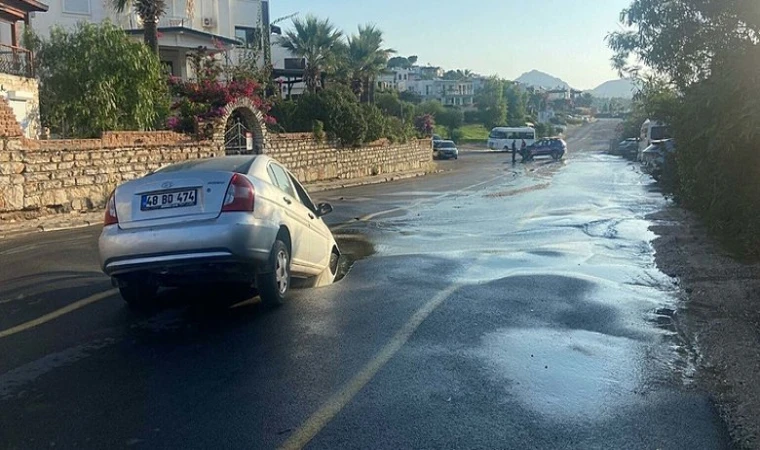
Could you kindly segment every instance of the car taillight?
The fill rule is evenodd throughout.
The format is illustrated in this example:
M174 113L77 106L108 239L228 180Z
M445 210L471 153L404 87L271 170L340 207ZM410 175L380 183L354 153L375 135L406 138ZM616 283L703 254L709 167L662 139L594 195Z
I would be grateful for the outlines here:
M109 225L118 224L118 220L116 208L115 203L115 190L109 197L108 201L106 205L105 212L104 224L105 226Z
M239 174L234 174L231 180L224 198L224 203L222 208L222 212L230 212L253 211L255 195L253 186L249 180L244 176Z

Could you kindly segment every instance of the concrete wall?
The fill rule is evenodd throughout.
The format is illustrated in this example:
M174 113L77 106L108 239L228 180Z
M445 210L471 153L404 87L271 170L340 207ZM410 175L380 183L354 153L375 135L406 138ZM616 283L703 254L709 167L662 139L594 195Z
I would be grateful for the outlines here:
M59 140L32 140L16 137L10 132L0 143L0 219L31 218L53 213L90 210L102 208L114 187L122 182L140 177L166 164L178 161L224 155L224 145L218 141L197 142L174 132L107 132L99 139ZM432 149L430 140L414 140L404 144L393 144L383 141L362 148L339 148L328 143L319 143L309 134L269 135L265 148L265 153L280 161L304 182L342 180L432 168Z

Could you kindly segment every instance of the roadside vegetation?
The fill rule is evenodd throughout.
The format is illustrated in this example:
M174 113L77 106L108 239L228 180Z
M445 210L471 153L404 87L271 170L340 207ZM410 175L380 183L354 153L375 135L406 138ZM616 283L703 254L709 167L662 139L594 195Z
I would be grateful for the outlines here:
M675 198L702 218L709 227L732 250L743 257L759 260L760 256L760 180L756 173L760 164L760 100L754 93L760 91L760 18L754 2L691 2L687 1L657 2L635 0L620 16L630 29L611 34L608 39L610 47L616 52L613 62L620 71L638 77L641 89L634 102L633 111L623 128L623 137L638 137L640 124L648 117L669 124L677 147L668 184ZM628 63L638 59L654 71L653 75L642 77L640 68Z
M35 52L40 88L40 113L43 123L55 135L63 137L96 137L106 130L135 130L161 127L168 113L170 101L165 76L158 58L147 46L129 39L122 29L108 22L98 25L81 22L71 30L56 27L52 29L49 39L42 40L30 33L25 34L26 46Z
M155 36L146 24L145 45L136 42L115 25L107 22L99 25L83 23L71 30L55 28L48 39L41 39L29 29L25 35L26 45L37 54L37 70L40 78L41 120L52 136L75 138L97 137L105 130L125 130L167 129L209 138L212 122L221 116L223 106L236 97L248 97L263 113L271 130L285 132L310 132L344 146L357 146L382 139L399 142L431 136L434 132L460 143L485 143L491 128L498 126L520 127L533 123L539 137L556 134L558 127L579 121L569 116L574 107L591 108L594 99L589 94L577 100L577 105L563 100L549 101L546 94L497 77L488 78L474 96L474 104L467 108L446 106L437 101L425 101L415 92L382 91L378 86L378 77L393 67L410 67L417 62L416 56L402 57L386 46L383 31L372 25L359 25L353 34L339 30L328 20L309 15L301 19L294 19L292 28L279 38L279 44L306 61L304 76L306 91L296 98L282 99L272 81L270 67L259 67L257 54L245 55L233 62L225 56L225 48L199 49L189 57L194 79L184 81L167 75L155 51ZM470 81L475 76L470 70L450 70L443 75L446 80ZM153 14L144 5L112 0L117 9L133 8L140 14ZM550 107L559 112L549 124L538 123L538 112Z

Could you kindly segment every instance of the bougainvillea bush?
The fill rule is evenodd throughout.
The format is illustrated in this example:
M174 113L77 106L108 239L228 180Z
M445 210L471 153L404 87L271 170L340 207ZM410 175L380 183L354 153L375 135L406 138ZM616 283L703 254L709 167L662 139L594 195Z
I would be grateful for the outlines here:
M241 98L249 98L256 109L262 112L266 123L274 125L275 121L269 114L271 103L262 97L263 91L260 84L250 79L224 81L219 79L220 71L215 69L214 65L218 64L212 56L206 56L195 62L195 72L198 76L197 80L184 81L177 77L170 77L169 82L170 93L177 100L171 105L172 115L167 121L167 127L178 132L198 135L201 138L210 138L213 131L213 127L205 126L224 116L224 108L230 103Z

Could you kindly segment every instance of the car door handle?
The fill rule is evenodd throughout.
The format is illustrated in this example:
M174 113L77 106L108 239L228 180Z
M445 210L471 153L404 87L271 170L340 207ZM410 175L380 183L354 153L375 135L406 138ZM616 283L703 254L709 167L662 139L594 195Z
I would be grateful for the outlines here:
M285 197L283 197L283 199L285 202L285 203L289 205L293 203L292 202L289 198Z
M310 213L308 215L310 219L315 219L315 218L314 214Z

